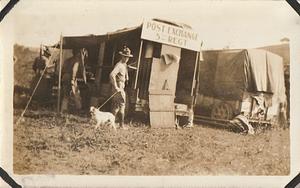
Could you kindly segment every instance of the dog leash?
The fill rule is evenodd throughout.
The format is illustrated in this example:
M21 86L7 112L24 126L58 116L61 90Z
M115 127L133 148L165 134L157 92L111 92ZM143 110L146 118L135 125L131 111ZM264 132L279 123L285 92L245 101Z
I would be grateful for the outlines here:
M99 109L105 105L108 101L118 93L121 91L117 91L109 97L101 106L96 109Z

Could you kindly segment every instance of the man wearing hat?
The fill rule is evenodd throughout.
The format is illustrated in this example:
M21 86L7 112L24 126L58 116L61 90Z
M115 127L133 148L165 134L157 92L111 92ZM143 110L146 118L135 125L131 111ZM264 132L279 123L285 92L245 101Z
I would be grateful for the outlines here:
M47 100L50 100L52 91L53 81L52 75L54 74L54 66L50 60L51 53L47 46L41 46L40 49L40 56L36 57L32 66L32 68L35 72L35 76L32 81L31 86L32 90L35 87L39 80L40 80L40 82L35 93L34 99L37 101L42 102L47 102ZM39 77L43 76L42 77L42 78Z
M129 80L128 73L127 63L130 57L133 57L132 53L131 55L131 50L126 46L124 46L123 50L119 52L119 53L122 57L120 61L116 64L114 68L110 74L110 78L112 86L112 93L114 93L119 92L113 97L112 102L112 112L115 116L119 115L120 123L120 128L126 129L126 128L124 124L125 112L126 94L124 89L125 87L125 82Z
M40 48L40 55L37 57L36 57L32 67L34 71L37 76L40 76L43 71L47 65L48 68L49 66L49 59L51 55L49 48L45 46L44 46Z

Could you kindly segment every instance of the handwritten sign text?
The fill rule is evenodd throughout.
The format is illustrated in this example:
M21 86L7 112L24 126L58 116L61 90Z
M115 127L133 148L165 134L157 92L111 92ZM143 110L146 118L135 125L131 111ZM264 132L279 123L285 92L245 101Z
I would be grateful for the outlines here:
M141 38L144 39L149 40L174 46L192 50L195 51L200 51L200 40L197 32L194 31L190 29L183 29L183 28L167 24L151 20L143 22L142 33Z

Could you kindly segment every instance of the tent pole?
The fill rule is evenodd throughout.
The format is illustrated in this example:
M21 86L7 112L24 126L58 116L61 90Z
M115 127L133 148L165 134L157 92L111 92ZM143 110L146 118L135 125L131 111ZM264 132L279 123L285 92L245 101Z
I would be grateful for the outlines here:
M40 45L40 52L39 56L41 59L42 55L42 42Z
M197 69L198 66L199 52L197 52L195 64L193 77L192 86L191 92L191 96L193 96L195 87L196 87L195 80Z
M202 58L198 58L196 70L196 78L197 76L196 81L196 85L194 93L195 95L193 97L193 106L195 106L197 101L198 92L200 84L199 81L200 83L200 63L201 59ZM199 53L199 56L197 57L199 57L201 52L197 52Z
M113 68L114 66L115 56L116 48L116 44L114 44L113 49L112 60L111 64Z
M57 113L60 113L61 96L61 84L62 68L63 54L62 54L63 38L62 34L61 33L60 40L60 54L59 69L58 87L58 96L57 109Z
M139 74L139 70L141 57L143 42L143 40L141 40L140 44L139 53L137 65L137 69L136 76L135 80L134 89L137 89L137 83Z

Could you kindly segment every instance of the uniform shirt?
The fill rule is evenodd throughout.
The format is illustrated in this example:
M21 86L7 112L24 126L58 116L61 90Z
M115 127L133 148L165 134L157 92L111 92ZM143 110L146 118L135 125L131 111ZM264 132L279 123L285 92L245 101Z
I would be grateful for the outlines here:
M55 71L54 65L53 62L50 62L50 59L44 56L39 57L35 58L35 59L34 63L32 67L35 72L35 73L39 73L40 74L45 68L47 65L46 71L45 69L44 77L49 78L51 77L51 73L52 75Z
M116 88L124 89L125 85L125 81L129 80L128 74L127 65L126 63L122 63L120 60L115 66L113 70L110 74L110 76L113 86Z
M74 80L75 78L78 79L84 79L82 80L86 81L85 69L82 62L81 58L76 56L75 57L73 56L65 61L62 68L62 74L71 74L71 78L70 79Z
M45 57L41 56L42 57L36 57L34 63L32 67L35 72L38 71L43 70L45 68L46 64L46 62Z
M72 58L68 58L63 64L62 69L62 74L67 73L71 73L74 65L75 63L78 59L79 58L74 57L70 57Z

